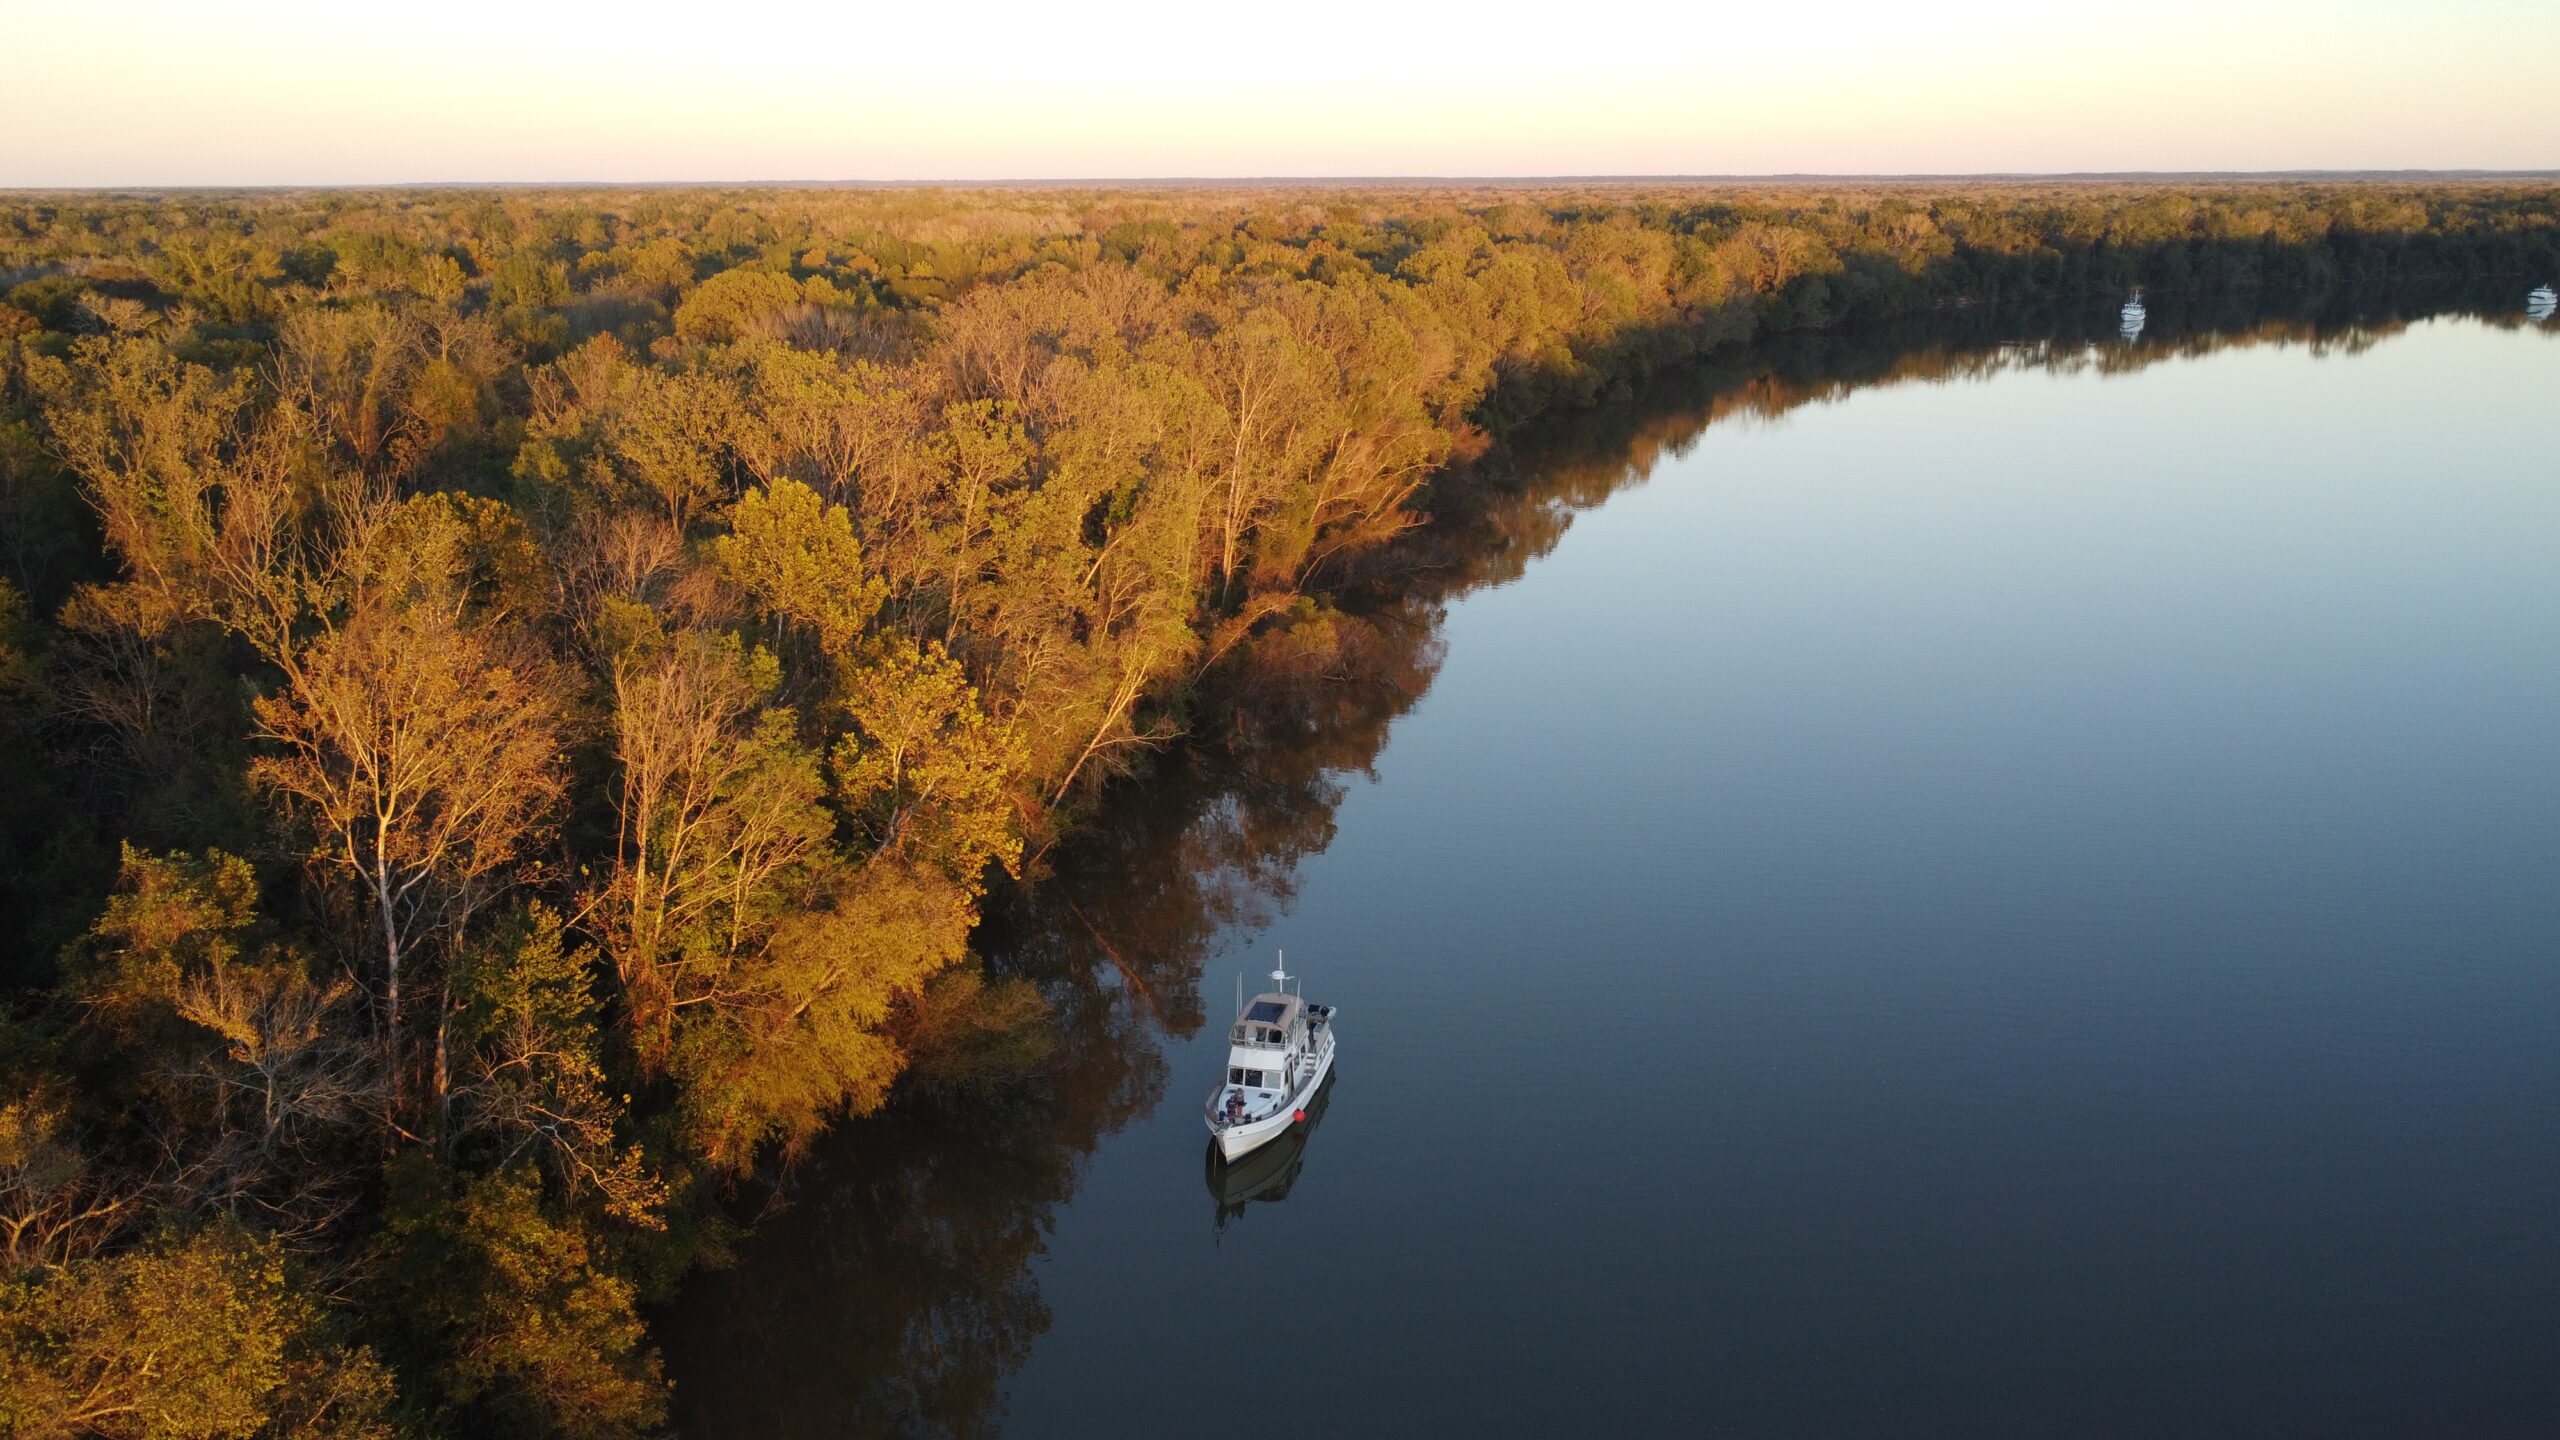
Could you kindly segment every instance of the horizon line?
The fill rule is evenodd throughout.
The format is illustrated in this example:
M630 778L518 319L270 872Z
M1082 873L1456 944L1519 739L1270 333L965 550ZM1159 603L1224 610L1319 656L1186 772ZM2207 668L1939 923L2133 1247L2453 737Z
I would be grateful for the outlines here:
M222 193L388 190L909 189L962 190L1347 187L1354 188L1491 186L1779 184L1848 183L1888 184L1967 183L2330 181L2334 182L2560 180L2560 169L2406 168L2353 169L1904 172L1789 172L1666 174L1146 176L1049 178L791 179L699 179L607 180L590 179L156 183L0 186L0 194Z

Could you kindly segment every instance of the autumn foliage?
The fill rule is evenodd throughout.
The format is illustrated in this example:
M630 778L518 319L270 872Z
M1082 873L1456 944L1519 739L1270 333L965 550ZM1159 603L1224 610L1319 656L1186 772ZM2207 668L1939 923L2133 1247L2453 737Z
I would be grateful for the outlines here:
M1603 400L1643 373L1758 335L2017 299L2111 304L2133 285L2204 291L2529 271L2560 259L2560 192L2486 185L1783 192L449 192L7 199L0 207L0 894L9 1002L0 1057L0 1421L28 1436L640 1435L663 1420L666 1393L636 1308L717 1238L702 1216L734 1178L795 1155L834 1120L880 1108L924 1053L959 1075L944 1037L1042 1026L1040 995L977 968L969 944L990 887L1029 881L1099 797L1188 730L1231 658L1256 645L1319 679L1337 641L1331 606L1460 484L1451 471L1527 416Z

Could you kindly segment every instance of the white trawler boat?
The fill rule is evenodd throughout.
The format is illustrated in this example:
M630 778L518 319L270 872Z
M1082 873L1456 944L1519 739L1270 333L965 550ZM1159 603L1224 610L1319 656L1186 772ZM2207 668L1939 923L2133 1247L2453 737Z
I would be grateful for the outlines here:
M2560 312L2560 294L2550 284L2537 287L2527 295L2526 314L2528 319L2537 323L2548 321Z
M1306 1004L1302 995L1289 993L1284 961L1270 974L1275 988L1241 1004L1231 1033L1226 1078L1209 1096L1203 1113L1223 1157L1231 1161L1280 1135L1299 1119L1331 1070L1336 1048L1332 1007Z
M2131 297L2120 310L2120 337L2128 342L2138 338L2147 322L2147 311L2143 303L2140 287L2135 287Z

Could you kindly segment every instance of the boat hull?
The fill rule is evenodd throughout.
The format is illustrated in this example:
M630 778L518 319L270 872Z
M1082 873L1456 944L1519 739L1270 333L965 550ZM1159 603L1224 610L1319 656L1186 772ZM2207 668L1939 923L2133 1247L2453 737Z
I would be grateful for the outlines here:
M1296 1114L1305 1108L1329 1076L1335 1053L1335 1046L1327 1043L1305 1083L1269 1116L1224 1128L1212 1128L1222 1158L1231 1161L1256 1149L1285 1133L1296 1121Z

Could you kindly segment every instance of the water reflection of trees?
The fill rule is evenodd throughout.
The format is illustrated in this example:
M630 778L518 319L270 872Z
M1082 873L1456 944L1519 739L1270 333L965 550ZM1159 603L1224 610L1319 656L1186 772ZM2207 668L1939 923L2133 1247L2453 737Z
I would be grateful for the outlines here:
M686 1433L699 1437L983 1437L1002 1427L1002 1386L1050 1323L1030 1267L1099 1141L1152 1110L1167 1088L1161 1039L1190 1036L1203 1024L1198 978L1232 936L1263 927L1290 904L1297 862L1329 844L1346 777L1365 771L1437 671L1444 606L1467 591L1512 580L1557 542L1578 512L1643 479L1714 423L1776 415L1873 386L1982 379L2024 369L2117 373L2233 347L2274 344L2353 354L2428 316L2460 312L2496 324L2523 324L2508 295L2447 292L2307 296L2298 303L2203 309L2157 297L2139 342L2121 343L2114 314L1976 310L1851 332L1811 333L1710 358L1605 408L1548 423L1441 485L1433 523L1369 561L1342 591L1340 611L1308 610L1260 639L1205 688L1186 747L1167 754L1052 859L1043 882L993 904L978 940L994 971L1036 983L1052 1008L1058 1042L1040 1073L988 1092L913 1092L878 1116L839 1128L782 1181L733 1268L699 1276L662 1323Z

